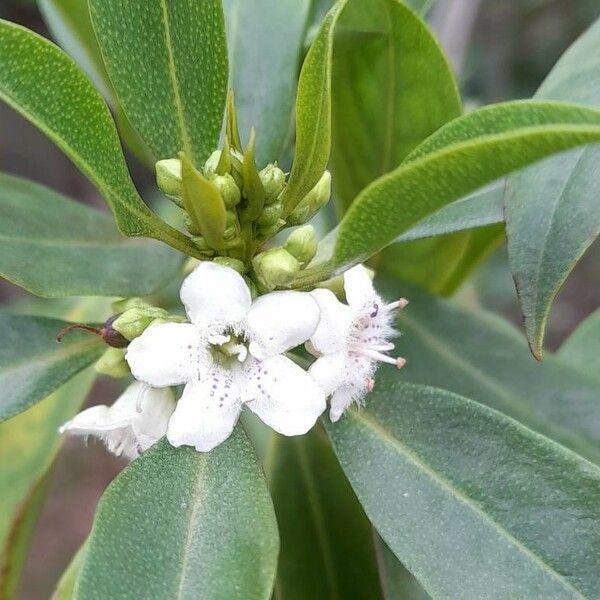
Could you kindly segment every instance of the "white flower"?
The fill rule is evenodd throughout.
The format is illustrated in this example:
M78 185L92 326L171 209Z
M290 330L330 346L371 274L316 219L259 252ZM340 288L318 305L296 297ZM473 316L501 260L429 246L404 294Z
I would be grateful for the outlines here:
M306 346L318 358L308 371L322 388L327 396L331 395L330 418L332 422L337 421L346 409L354 402L360 403L366 394L374 388L373 376L380 362L390 363L400 368L407 362L402 358L393 358L384 353L394 349L394 344L389 341L395 334L393 323L395 310L404 308L408 302L403 299L386 305L374 289L367 270L360 264L344 273L344 287L348 304L341 303L330 290L316 289L311 293L319 305L321 314L319 326Z
M209 451L231 434L244 404L275 430L285 435L299 435L308 431L326 407L324 392L305 371L283 354L304 342L315 332L319 318L319 307L310 294L291 291L274 292L260 297L252 302L250 292L242 276L230 268L210 262L202 262L183 282L180 294L191 324L171 323L152 326L129 345L126 357L135 378L157 387L186 384L169 425L167 436L173 446L190 445L201 451Z
M166 434L168 422L175 408L175 400L171 389L154 389L143 383L135 382L129 386L121 396L110 407L103 405L94 406L83 411L62 426L59 432L86 436L93 435L102 440L110 451L118 456L122 455L132 461Z

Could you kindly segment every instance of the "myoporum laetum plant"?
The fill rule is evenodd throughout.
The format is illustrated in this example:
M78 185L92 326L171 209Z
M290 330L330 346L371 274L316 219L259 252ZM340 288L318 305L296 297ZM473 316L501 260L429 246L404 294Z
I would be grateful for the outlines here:
M19 25L0 20L0 98L48 135L95 185L112 212L112 218L34 183L6 174L0 176L0 272L6 280L45 300L1 313L0 435L2 503L2 593L11 598L18 583L28 531L41 505L44 479L59 443L68 436L99 440L127 464L101 498L91 531L57 587L57 598L402 598L406 589L435 598L596 598L600 593L598 569L600 526L599 382L586 360L598 347L598 318L592 316L557 353L544 355L544 333L552 301L573 266L598 233L593 201L600 186L597 145L600 140L599 24L592 26L558 62L533 99L489 105L464 114L454 73L425 20L426 3L391 0L339 0L322 12L307 2L119 0L40 0L40 7L61 48ZM527 340L498 317L448 299L492 248L506 238ZM150 170L156 185L139 193L131 178L121 143ZM81 408L94 378L112 377L121 392L91 407Z

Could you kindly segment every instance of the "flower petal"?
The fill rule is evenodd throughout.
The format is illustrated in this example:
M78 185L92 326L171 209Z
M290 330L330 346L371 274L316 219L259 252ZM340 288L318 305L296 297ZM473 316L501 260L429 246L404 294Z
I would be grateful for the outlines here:
M272 356L280 354L305 342L314 334L319 321L319 305L309 293L292 291L280 291L264 295L255 300L249 311L247 324L248 334L252 341L258 344L264 356Z
M310 339L310 342L314 350L318 353L334 353L342 351L345 347L353 325L354 310L340 302L330 290L322 289L317 289L309 294L316 300L320 310L320 318L319 323L314 333Z
M187 384L169 423L167 437L172 446L178 447L183 445L192 446L197 450L203 452L208 452L228 438L232 432L237 421L241 410L241 404L238 387L235 383L232 372L221 369L214 369L211 373L210 377L202 381L194 381Z
M359 309L371 304L377 295L373 286L372 281L366 268L362 265L357 265L344 273L344 286L347 302L352 308Z
M346 362L347 358L345 353L335 353L333 354L323 355L312 364L308 371L309 374L324 392L327 397L346 382L347 373Z
M144 333L129 344L125 357L135 378L155 387L164 387L182 384L193 378L198 378L205 372L211 361L210 355L201 341L198 329L193 324L171 323L150 326Z
M131 423L131 428L136 438L140 452L146 451L166 434L169 421L175 409L176 404L174 394L171 388L153 388L142 383L136 382L129 387L137 396Z
M211 262L201 262L183 282L180 292L180 296L188 316L193 323L200 327L213 330L230 326L235 328L243 322L251 305L251 296L249 288L241 275L231 268Z
M332 423L337 422L343 414L351 405L355 401L357 401L357 390L349 386L342 386L335 391L330 402L330 406L329 417Z
M263 422L276 431L286 436L301 435L311 429L320 415L326 409L325 394L306 371L284 356L276 356L263 361L252 361L246 369L246 386L244 392L244 398L249 409L259 416Z

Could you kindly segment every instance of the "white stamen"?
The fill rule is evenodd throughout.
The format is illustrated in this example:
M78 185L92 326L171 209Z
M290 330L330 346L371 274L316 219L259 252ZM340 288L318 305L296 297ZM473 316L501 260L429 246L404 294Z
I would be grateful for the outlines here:
M409 301L403 298L400 298L400 299L385 306L385 309L389 311L395 310L397 309L401 310L405 308L409 303Z
M386 355L382 353L372 350L368 348L358 348L357 352L374 360L381 362L383 362L388 364L397 365L397 359Z
M213 345L222 345L228 343L231 339L231 335L226 335L213 333L208 335L208 342Z

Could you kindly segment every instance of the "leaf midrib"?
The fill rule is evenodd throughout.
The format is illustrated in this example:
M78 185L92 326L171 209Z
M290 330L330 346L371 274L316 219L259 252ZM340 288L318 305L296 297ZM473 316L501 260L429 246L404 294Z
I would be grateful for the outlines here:
M519 551L534 562L553 579L566 590L575 594L583 600L586 598L579 590L567 581L539 556L531 550L493 518L482 510L462 489L457 487L454 483L441 476L431 467L427 464L411 449L398 440L391 431L387 429L377 421L366 416L366 412L352 409L348 416L356 421L362 422L384 441L405 456L410 462L450 495L455 497L470 508L482 521L486 522Z
M181 560L179 581L177 585L177 599L181 600L184 596L185 592L184 586L186 579L186 575L192 547L196 523L202 510L201 504L205 497L203 486L205 479L207 468L207 464L210 458L209 453L204 453L199 457L195 457L198 461L198 465L194 487L194 499L189 514L187 532Z

